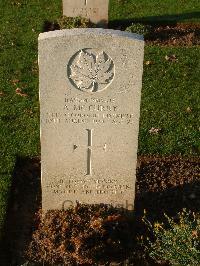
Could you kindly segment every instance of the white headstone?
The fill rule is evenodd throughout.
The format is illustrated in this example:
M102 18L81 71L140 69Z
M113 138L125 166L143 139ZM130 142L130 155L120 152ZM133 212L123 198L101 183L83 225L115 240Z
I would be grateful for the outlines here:
M75 17L79 16L90 19L91 22L96 24L101 27L106 27L106 26L108 22L108 16L109 0L63 0L63 15L67 16L68 17Z
M68 204L73 205L77 201L88 204L99 203L111 204L118 207L122 206L128 209L133 209L135 192L136 167L138 140L140 105L142 83L144 43L142 36L126 32L98 29L74 29L70 30L57 31L40 34L39 41L40 94L41 118L41 146L42 152L41 156L42 172L42 202L44 210L53 209L60 209Z

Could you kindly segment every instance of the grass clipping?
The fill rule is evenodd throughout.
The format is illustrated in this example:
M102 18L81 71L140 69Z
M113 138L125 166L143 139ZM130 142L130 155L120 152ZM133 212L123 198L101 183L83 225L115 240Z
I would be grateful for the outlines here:
M126 258L127 254L133 245L133 235L131 223L131 219L125 214L124 210L115 209L106 205L77 205L76 207L63 211L49 211L42 220L42 212L37 215L36 228L33 234L32 240L27 252L27 257L28 261L40 263L74 265L81 264L93 265L97 262L111 261L120 261Z

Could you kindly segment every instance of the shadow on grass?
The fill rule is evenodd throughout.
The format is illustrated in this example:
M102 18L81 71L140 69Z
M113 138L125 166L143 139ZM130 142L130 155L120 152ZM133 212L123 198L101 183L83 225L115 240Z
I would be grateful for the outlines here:
M40 171L40 162L39 158L17 158L16 163L13 174L12 183L9 201L8 205L6 221L5 226L5 237L2 243L1 251L3 255L4 262L0 265L20 265L21 261L15 261L15 258L18 258L20 253L22 253L29 242L33 228L34 222L34 217L40 205L41 199Z
M42 32L46 32L51 31L60 30L60 28L59 24L55 21L49 21L45 20L43 24Z
M177 158L155 158L147 160L141 157L139 161L137 172L137 185L135 205L135 215L136 219L135 223L137 235L142 235L146 234L146 227L140 222L145 209L150 220L154 221L163 219L163 212L172 217L176 216L178 212L185 208L196 212L200 210L200 198L197 197L200 195L200 180L198 176L198 171L200 164L199 159L194 160ZM32 232L34 228L34 217L41 205L40 162L40 158L18 158L16 164L13 175L13 180L7 215L5 228L6 236L3 242L3 254L5 255L4 262L0 265L20 265L24 263L22 255L27 246L30 242Z
M192 23L188 20L194 19L200 19L200 12L193 12L189 13L177 14L172 15L156 16L151 16L132 19L127 19L111 20L109 23L109 28L113 28L115 29L117 28L124 29L133 23L139 23L153 25L175 25L180 22L188 21L188 23Z

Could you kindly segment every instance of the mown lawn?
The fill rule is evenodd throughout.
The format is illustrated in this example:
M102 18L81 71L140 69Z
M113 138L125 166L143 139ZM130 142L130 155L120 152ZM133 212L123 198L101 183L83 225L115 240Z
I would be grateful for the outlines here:
M186 22L191 21L196 22L200 20L200 2L197 0L138 0L110 0L110 21L112 22L119 19L122 23L126 20L131 20L149 22Z
M9 190L11 184L13 171L17 157L32 157L40 154L39 131L38 70L37 65L37 36L43 29L45 21L53 21L61 15L61 0L0 0L0 126L0 228L2 227L5 216ZM186 48L175 48L145 47L145 62L150 60L150 64L145 65L144 72L139 142L139 154L180 154L186 156L199 155L198 141L200 130L197 123L200 115L198 107L199 100L199 69L200 55L198 47ZM137 0L129 1L111 0L110 20L147 17L191 13L197 13L200 4L194 0L141 1ZM164 59L166 55L176 54L177 60L172 61ZM158 134L148 132L152 128L161 129Z
M30 0L26 1L18 0L9 1L5 0L0 0L0 83L0 102L0 170L0 225L2 225L4 220L7 203L13 170L17 156L22 157L29 157L38 155L40 153L39 134L39 112L38 89L37 49L37 41L38 35L43 29L44 22L50 20L54 20L60 16L61 12L61 1L51 0ZM28 95L27 97L21 96L15 93L17 88L21 89L23 93Z
M200 113L200 95L199 91L200 71L200 56L199 47L185 48L177 48L146 47L145 52L145 63L151 63L144 67L141 113L139 143L139 154L169 154L192 155L196 155L200 154L200 147L199 143L200 135L199 121ZM150 128L160 129L159 134L149 133ZM176 59L166 60L166 56L170 57L171 55L175 55Z

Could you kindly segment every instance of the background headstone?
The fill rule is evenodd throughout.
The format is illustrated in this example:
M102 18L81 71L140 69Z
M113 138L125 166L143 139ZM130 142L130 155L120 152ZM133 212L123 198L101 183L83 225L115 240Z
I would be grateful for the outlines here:
M111 204L115 206L122 206L128 209L133 209L135 190L135 181L139 125L140 103L142 82L144 43L142 36L130 33L111 30L95 29L74 29L70 30L57 31L40 34L39 41L40 94L41 122L41 146L42 152L41 156L42 172L42 201L44 210L53 209L60 209L76 203L76 201L89 204L98 203Z
M74 17L79 16L90 19L91 22L96 24L100 27L106 27L108 23L108 16L109 0L63 0L63 15L64 15L68 17Z

